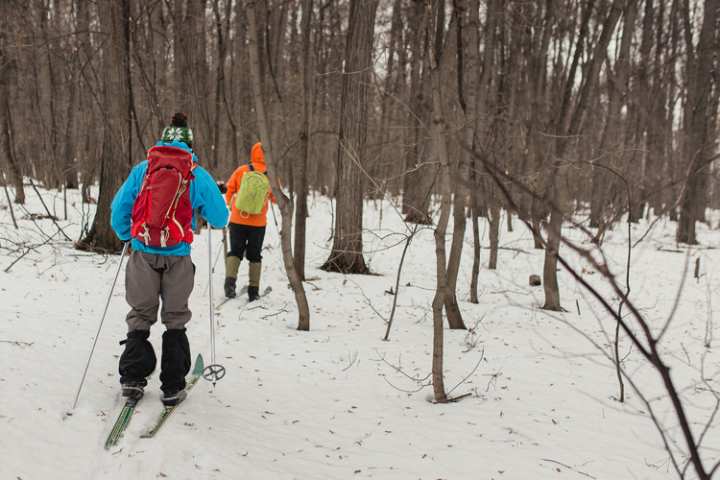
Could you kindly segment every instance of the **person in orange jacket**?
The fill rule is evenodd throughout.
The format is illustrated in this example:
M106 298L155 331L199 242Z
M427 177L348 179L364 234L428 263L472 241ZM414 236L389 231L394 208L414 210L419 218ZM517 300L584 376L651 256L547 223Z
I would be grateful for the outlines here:
M235 195L239 192L243 176L252 169L257 172L266 174L267 168L261 143L257 142L251 149L250 162L236 169L226 184L227 190L225 194L226 201L231 211L229 227L230 239L230 249L226 258L226 277L224 287L226 298L232 298L236 297L236 281L238 272L243 256L247 258L249 265L248 300L253 301L259 297L260 278L262 269L261 263L262 257L261 253L267 221L268 200L275 203L275 199L270 189L260 214L249 214L238 210L235 204Z

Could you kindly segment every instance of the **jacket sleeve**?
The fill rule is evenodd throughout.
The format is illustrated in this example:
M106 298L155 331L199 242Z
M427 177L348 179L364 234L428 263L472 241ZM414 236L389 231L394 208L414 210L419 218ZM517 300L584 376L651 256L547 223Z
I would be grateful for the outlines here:
M201 216L206 219L211 226L215 228L222 228L227 225L229 217L229 212L226 204L214 180L208 172L201 167L197 167L194 171L195 178L193 182L194 195L192 200L193 208L197 208Z
M130 240L131 236L131 219L133 206L141 188L146 169L146 162L142 162L134 167L131 171L129 176L117 192L111 204L111 226L118 238L124 242Z
M232 205L232 199L239 189L240 184L240 180L242 176L242 166L234 171L227 183L227 190L225 194L225 199L228 206Z
M277 204L277 201L272 189L272 187L271 185L269 189L268 196L269 199L273 204Z

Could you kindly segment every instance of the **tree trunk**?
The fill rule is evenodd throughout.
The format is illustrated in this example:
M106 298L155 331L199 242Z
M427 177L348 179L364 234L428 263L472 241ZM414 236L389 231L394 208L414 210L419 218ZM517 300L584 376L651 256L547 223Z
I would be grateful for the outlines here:
M76 75L72 74L69 78L69 98L66 117L66 126L64 142L65 151L64 152L63 175L64 184L66 189L78 189L78 174L74 156L74 131L76 108L76 99L78 87Z
M433 319L433 355L432 374L434 397L435 402L442 403L447 402L447 396L445 390L443 368L444 344L444 325L442 311L449 295L448 282L448 273L446 269L446 250L445 246L447 226L449 222L452 192L450 182L450 169L446 141L446 127L442 109L441 88L439 57L442 50L441 39L435 38L436 52L432 52L432 47L427 46L427 57L429 61L432 90L432 120L431 131L433 148L436 160L439 164L439 175L440 215L434 231L436 259L436 292L432 303ZM428 12L431 20L428 24L428 38L441 35L441 29L435 27L435 12ZM433 0L433 6L436 11L444 8L444 0Z
M277 176L268 168L268 175L274 185L276 197L280 206L282 221L282 225L280 233L283 261L290 284L293 290L298 310L298 330L305 331L310 330L310 318L309 307L302 280L295 269L292 251L292 202L285 194ZM268 167L274 168L273 153L274 152L265 110L265 104L260 77L260 64L258 42L256 0L247 0L245 4L248 23L248 47L250 59L250 74L258 125Z
M475 207L473 207L471 215L472 215L473 243L473 263L471 276L470 295L470 303L479 304L478 289L480 264L481 244L481 240L479 232L479 215L478 215Z
M627 144L623 135L623 130L627 130L627 125L623 123L621 114L625 101L628 96L630 65L630 48L635 28L635 20L637 12L635 2L629 2L625 10L623 31L618 58L615 67L615 76L609 81L608 106L608 111L599 148L600 154L607 158L605 166L620 170ZM591 203L590 226L604 230L607 223L613 220L606 218L608 211L612 206L610 200L611 192L618 189L621 180L611 174L607 169L595 166L593 170L592 196Z
M460 191L464 189L456 182L456 191L453 204L453 234L447 269L447 284L448 293L445 298L445 308L449 325L451 329L466 329L458 304L457 299L456 289L464 241L466 225L464 194Z
M296 184L296 200L294 250L295 269L302 280L305 280L306 230L306 220L308 215L307 202L308 185L307 178L307 169L308 161L311 156L311 144L309 140L312 111L314 86L313 75L314 71L311 56L311 24L313 8L313 0L303 0L301 26L302 48L302 65L301 69L303 93L302 104L302 116L300 134L300 158L297 165Z
M561 129L555 143L555 157L564 161L569 139L581 133L591 91L595 88L600 67L606 56L607 48L622 11L620 7L622 0L615 0L604 22L600 36L583 74L584 82L574 109L570 107L574 74L569 75L563 100L563 106L559 117ZM545 296L544 310L562 311L557 276L557 258L559 251L563 218L566 207L566 170L556 166L549 171L551 190L550 197L552 204L544 262L543 281ZM579 62L582 45L578 44L571 72ZM580 32L587 31L587 24L584 24ZM588 12L584 21L588 22L590 14Z
M129 141L131 133L130 123L128 63L130 58L129 29L129 0L102 0L98 7L101 28L107 34L107 40L103 45L103 66L102 70L104 86L103 105L107 113L103 133L103 144L100 162L100 189L96 213L92 226L87 236L78 243L78 248L109 252L118 252L123 247L110 226L110 204L116 192L129 171Z
M323 270L346 273L369 273L362 252L363 179L366 162L366 145L368 114L368 86L370 82L370 73L374 26L378 0L351 0L349 23L346 46L341 103L337 163L336 214L333 246L329 257L322 267Z
M427 14L423 0L413 0L412 17L409 23L410 29L412 58L410 62L410 81L408 94L410 131L410 145L406 152L405 169L403 180L403 201L402 210L405 215L405 222L421 224L428 224L433 223L428 212L430 203L433 181L432 172L436 169L425 164L428 156L426 150L427 141L424 123L428 117L425 95L426 91L427 77L425 65L426 33Z
M0 135L3 149L10 168L10 172L15 188L15 197L14 202L18 204L25 204L25 198L22 171L15 153L14 136L11 107L10 105L11 85L15 83L17 62L16 58L13 52L17 50L16 46L10 44L13 39L12 22L9 22L7 28L0 28L0 127L2 131ZM9 19L13 9L12 2L0 2L0 17Z
M688 85L684 116L685 147L684 152L685 161L689 165L687 182L682 197L680 215L676 237L678 242L690 244L698 244L695 227L696 221L704 218L705 200L705 192L708 172L707 163L713 152L712 126L717 112L710 110L713 80L714 51L718 33L716 27L720 0L705 0L704 17L697 49L697 55L693 52L692 36L688 33ZM684 8L686 17L685 24L690 24L687 2Z
M49 166L51 167L46 170L45 186L52 188L58 188L61 184L65 174L61 170L61 166L58 161L58 132L59 128L57 122L58 117L57 98L58 90L55 86L58 84L55 72L56 68L52 52L51 51L52 43L50 40L49 30L55 26L48 24L51 19L56 23L58 14L57 10L53 16L49 4L41 6L40 13L40 26L45 50L46 60L44 64L47 68L47 88L49 112L49 129L47 142L43 153L46 158L50 159Z
M490 229L489 233L490 247L490 254L488 267L491 271L497 269L498 250L499 244L500 219L501 209L497 206L492 206L489 210L489 223Z
M467 145L475 149L478 124L478 107L479 97L476 86L481 77L480 70L479 45L480 20L479 15L479 0L457 0L454 4L457 10L460 31L457 49L458 60L459 98L464 114L464 140ZM479 231L479 194L477 186L480 182L480 176L476 173L482 169L469 151L463 151L463 160L465 164L465 170L463 174L469 178L471 186L469 211L472 219L473 243L473 264L471 273L470 292L470 301L475 304L479 303L478 294L478 281L480 266L481 241ZM471 86L466 90L465 85Z

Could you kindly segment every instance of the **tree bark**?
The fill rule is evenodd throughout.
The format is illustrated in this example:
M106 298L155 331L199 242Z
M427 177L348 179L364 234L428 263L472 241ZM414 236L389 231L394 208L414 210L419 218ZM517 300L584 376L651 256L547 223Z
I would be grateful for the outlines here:
M403 181L403 200L402 211L406 215L405 221L410 223L427 224L432 223L429 212L435 167L426 164L427 153L426 128L425 123L429 116L425 98L427 88L426 47L428 37L426 25L428 21L425 0L412 0L412 18L409 23L410 29L412 57L410 63L410 80L408 94L410 133L410 144L405 157L405 169Z
M0 28L0 122L2 146L9 165L10 172L15 189L14 203L25 204L25 195L22 171L16 155L11 107L10 103L11 87L16 81L17 57L11 53L18 49L11 44L13 35L12 22L8 22L8 28ZM0 17L9 19L14 7L13 2L0 2Z
M310 318L309 307L302 280L295 269L292 251L292 202L285 194L277 176L268 167L268 175L275 188L275 194L281 210L282 224L280 232L283 261L290 284L294 294L298 310L298 330L305 331L310 330ZM248 23L249 48L251 81L260 136L268 166L274 168L273 153L274 151L265 109L265 103L260 78L260 66L257 25L257 5L255 0L247 0L245 4Z
M716 63L716 52L717 22L720 0L705 0L704 16L696 55L689 33L686 47L688 51L688 76L687 99L685 104L684 121L685 147L683 151L689 174L682 197L679 221L676 236L678 242L697 245L696 221L704 218L706 181L708 169L706 164L713 153L713 145L712 126L717 112L710 109L712 92L714 64ZM687 1L685 7L686 24L690 24Z
M578 135L582 130L589 97L595 86L600 67L605 58L605 53L622 11L621 8L622 0L614 0L610 12L604 21L600 36L583 74L584 83L580 91L579 98L574 108L570 108L572 92L571 84L574 80L573 68L579 61L578 55L582 46L578 44L565 91L566 96L563 100L563 108L559 117L561 129L555 144L555 157L564 160L570 138ZM557 311L562 311L557 276L557 256L559 252L562 225L567 201L565 170L556 166L551 169L550 174L552 210L548 227L548 235L545 253L543 274L545 298L543 309ZM587 32L587 24L580 31ZM589 22L589 12L585 20Z
M637 10L635 1L629 1L625 10L623 31L618 58L615 64L615 75L608 83L608 110L599 149L601 154L607 158L606 165L617 170L623 163L626 142L622 130L630 130L622 123L621 112L627 97L630 66L630 49L634 31ZM612 221L606 217L611 204L611 192L618 190L617 183L618 179L612 176L606 169L599 167L593 167L592 194L590 220L590 226L604 230L607 222Z
M465 120L464 139L466 144L475 149L478 124L478 107L479 97L476 86L481 77L480 70L479 45L480 20L479 15L479 0L456 0L455 7L458 9L461 43L458 47L458 53L462 55L463 62L458 62L460 85L458 89ZM477 173L482 169L468 151L463 151L463 158L466 170L473 186L470 192L470 202L469 209L472 220L473 242L473 264L471 273L470 292L470 301L475 304L479 303L478 294L478 281L480 266L481 241L479 231L479 194L477 186L480 182L480 177ZM471 85L465 90L465 85Z
M313 97L314 93L313 68L311 54L311 24L313 8L313 0L303 0L301 26L302 50L302 65L301 70L303 94L302 103L302 116L300 134L300 158L297 165L296 184L296 196L294 254L295 268L301 279L305 280L306 230L306 220L308 215L307 202L308 187L307 174L308 161L311 156L310 125L312 114Z
M332 250L322 270L346 273L369 273L362 252L363 179L366 162L368 109L368 86L370 82L370 73L374 26L378 0L351 0L349 23L345 54L339 130L339 142L337 154L337 173L335 233Z
M107 114L103 132L103 145L100 160L100 189L96 212L91 229L86 237L77 244L78 248L107 252L118 252L123 247L110 226L110 205L116 192L129 171L129 141L131 133L129 98L129 83L127 63L130 57L128 32L130 5L130 0L102 0L98 6L101 27L107 36L107 40L103 45L103 80L104 86L103 105Z
M430 75L432 90L432 117L431 132L434 155L439 165L439 179L440 213L434 232L436 260L436 289L432 304L433 318L433 355L432 374L434 398L435 402L444 403L448 400L444 384L443 362L444 352L444 337L443 306L446 302L449 291L445 241L451 206L451 199L452 191L450 181L450 167L448 157L446 139L446 126L442 108L440 69L440 58L442 50L442 29L435 28L436 14L444 8L444 0L434 0L428 3L429 16L428 29L428 38L435 38L435 52L429 44L427 48L427 56L430 67Z

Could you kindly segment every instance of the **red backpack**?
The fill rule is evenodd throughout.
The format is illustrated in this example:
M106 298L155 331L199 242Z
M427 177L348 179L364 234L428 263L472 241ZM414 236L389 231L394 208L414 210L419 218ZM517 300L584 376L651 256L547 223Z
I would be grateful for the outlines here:
M194 165L191 153L180 148L167 146L154 146L148 152L148 166L142 186L134 204L132 212L131 235L148 247L171 247L183 241L191 244L193 238L192 225L192 217L193 213L189 195L189 184L193 177L192 172Z

